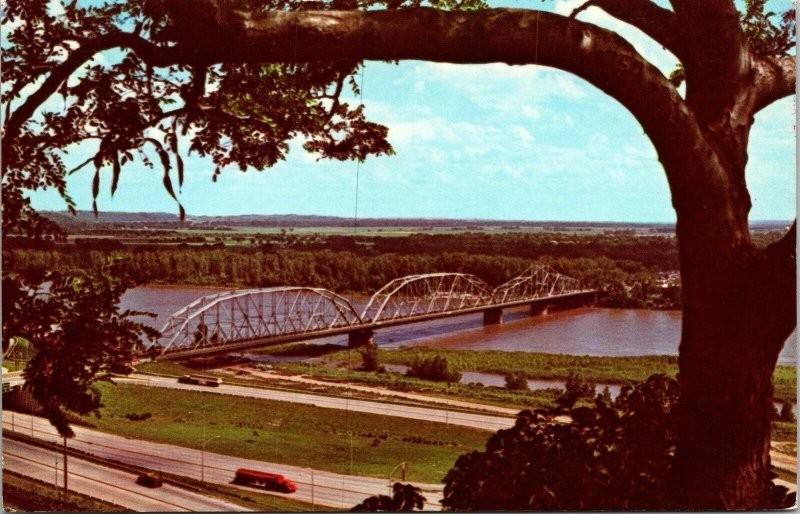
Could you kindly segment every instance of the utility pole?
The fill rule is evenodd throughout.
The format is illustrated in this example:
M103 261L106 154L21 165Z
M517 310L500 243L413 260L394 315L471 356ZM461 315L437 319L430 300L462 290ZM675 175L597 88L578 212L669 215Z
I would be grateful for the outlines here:
M58 455L54 453L54 486L59 493L59 499L60 503L63 503L62 493L61 492L58 488L58 482L59 462Z
M63 439L63 452L64 470L63 468L64 476L63 484L64 496L65 500L68 496L68 460L67 443L67 439L65 436Z
M205 439L202 446L201 457L201 484L204 484L204 457L206 445L209 442L213 440L222 437L218 435L210 438L206 440Z

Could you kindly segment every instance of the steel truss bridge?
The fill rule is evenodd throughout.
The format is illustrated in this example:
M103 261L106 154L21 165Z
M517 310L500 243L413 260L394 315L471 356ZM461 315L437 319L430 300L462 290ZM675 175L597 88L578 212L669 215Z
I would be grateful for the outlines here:
M597 290L582 288L578 280L563 275L546 266L532 266L519 276L493 289L476 276L462 273L438 273L411 275L393 280L376 292L360 313L348 298L324 289L307 287L277 287L231 291L205 296L196 300L173 314L164 325L159 339L145 348L142 354L158 359L177 359L238 351L274 344L347 334L351 345L356 346L369 342L377 329L447 317L483 312L485 324L502 323L502 309L529 304L532 314L541 314L549 308L570 308L595 303Z

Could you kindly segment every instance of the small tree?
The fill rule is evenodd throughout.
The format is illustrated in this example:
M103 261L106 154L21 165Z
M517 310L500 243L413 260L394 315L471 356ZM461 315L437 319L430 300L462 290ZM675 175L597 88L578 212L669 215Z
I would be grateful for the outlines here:
M68 273L48 272L39 277L18 276L11 274L4 277L2 290L3 338L21 337L30 342L35 351L23 374L33 398L42 408L43 413L63 437L70 437L74 435L69 425L69 414L85 415L96 412L101 407L99 391L92 386L98 381L110 381L112 374L129 374L134 350L143 334L155 339L159 332L132 320L130 316L148 314L134 311L116 312L120 297L128 284L115 260L108 260L93 271ZM41 288L40 284L49 284L47 289Z
M393 485L393 493L391 497L384 495L379 495L368 497L360 504L352 508L351 511L359 512L375 512L379 511L396 512L408 512L416 510L422 510L426 499L421 493L421 489L408 484L403 484L398 482Z
M564 391L560 397L556 399L556 404L564 408L572 408L579 399L590 399L594 397L596 387L593 382L587 381L580 376L570 372L565 382Z
M370 342L361 348L359 352L362 358L362 365L361 370L369 372L382 371L384 368L380 365L377 346L373 343Z
M447 382L449 383L461 381L461 372L450 370L447 358L437 355L429 359L425 359L415 358L406 374L407 376L427 380Z
M791 403L787 402L784 402L781 407L778 417L778 421L789 422L796 422L796 417L792 411Z
M518 372L512 372L505 375L505 388L509 390L528 390L528 384L526 376L522 373Z

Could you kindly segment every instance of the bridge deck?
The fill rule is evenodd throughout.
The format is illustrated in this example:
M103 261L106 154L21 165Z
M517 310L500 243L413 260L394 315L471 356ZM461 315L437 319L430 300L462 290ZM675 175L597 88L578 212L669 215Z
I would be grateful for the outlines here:
M446 318L462 316L483 312L488 310L507 309L520 306L556 303L571 299L595 296L598 290L582 290L578 291L538 298L519 299L502 303L492 303L450 311L429 313L379 321L375 322L371 321L353 325L319 330L248 339L211 346L205 346L198 348L173 350L156 357L159 360L181 359L227 353L236 352L264 346L344 335L360 331L373 331L385 328Z

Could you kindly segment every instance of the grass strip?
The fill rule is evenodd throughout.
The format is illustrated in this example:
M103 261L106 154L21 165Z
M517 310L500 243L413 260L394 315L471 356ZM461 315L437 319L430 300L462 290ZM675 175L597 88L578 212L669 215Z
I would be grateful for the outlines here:
M29 512L51 512L55 511L68 512L131 512L131 511L115 504L97 499L87 495L69 491L66 500L62 502L63 489L54 485L7 470L3 470L2 478L3 510L11 509Z
M431 483L440 482L460 454L484 447L487 437L486 432L462 427L444 426L438 423L258 399L238 398L222 395L121 384L100 384L104 405L100 418L88 418L99 430L126 436L198 449L202 448L203 441L219 436L206 446L206 451L245 458L314 468L344 474L384 477L400 462L410 462L408 480Z

